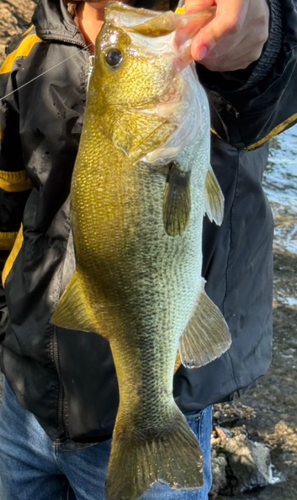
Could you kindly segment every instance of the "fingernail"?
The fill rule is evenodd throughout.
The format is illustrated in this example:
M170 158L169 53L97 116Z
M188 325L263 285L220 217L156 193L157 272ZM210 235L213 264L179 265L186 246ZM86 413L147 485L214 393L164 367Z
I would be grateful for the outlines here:
M208 51L208 50L207 46L203 45L199 48L198 53L197 61L198 60L199 61L203 60L206 55Z

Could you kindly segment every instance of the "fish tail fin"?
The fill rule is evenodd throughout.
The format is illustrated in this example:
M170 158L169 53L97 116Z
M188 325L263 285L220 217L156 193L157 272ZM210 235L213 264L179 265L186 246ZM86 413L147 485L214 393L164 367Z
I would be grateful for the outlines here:
M196 490L203 486L203 456L198 441L181 412L176 408L175 414L171 421L167 422L163 430L144 432L136 429L132 432L123 428L119 429L117 424L114 432L112 449L107 478L107 500L136 500L157 481L166 485L173 489Z

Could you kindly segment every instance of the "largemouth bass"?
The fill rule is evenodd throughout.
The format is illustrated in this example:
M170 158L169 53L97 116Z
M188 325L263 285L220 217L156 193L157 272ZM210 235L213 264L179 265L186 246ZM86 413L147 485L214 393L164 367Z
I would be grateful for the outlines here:
M207 98L192 66L182 69L183 51L175 42L175 14L162 14L117 4L107 6L105 22L96 42L95 64L89 87L83 129L71 186L71 212L76 261L76 271L60 300L52 319L53 323L63 327L102 334L110 343L119 383L120 403L115 426L107 480L107 500L133 500L140 496L158 480L174 489L199 489L203 484L203 457L198 443L173 398L173 380L177 351L184 366L191 368L206 364L225 352L230 345L230 334L223 316L204 292L204 282L201 276L202 254L202 223L205 212L219 225L223 219L223 196L210 166L209 110Z

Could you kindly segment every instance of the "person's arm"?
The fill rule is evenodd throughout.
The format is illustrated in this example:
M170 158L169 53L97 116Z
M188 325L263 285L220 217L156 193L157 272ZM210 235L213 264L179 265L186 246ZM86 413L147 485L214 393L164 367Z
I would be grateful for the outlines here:
M3 340L7 326L8 316L4 290L1 276L4 266L9 254L12 249L21 224L24 207L32 186L25 169L22 156L22 151L19 134L19 117L17 101L17 93L12 93L8 98L4 97L14 91L13 83L15 80L17 68L6 61L0 69L0 341Z
M240 148L252 149L261 145L272 137L297 121L297 23L296 0L269 0L269 23L268 38L265 43L265 10L266 0L259 0L255 2L239 0L189 0L185 3L190 11L203 9L216 3L219 15L197 34L192 46L193 54L200 61L197 65L199 78L206 89L210 99L213 131L224 140ZM237 5L237 11L232 10L232 2ZM226 7L225 18L222 22L222 13ZM207 47L207 51L203 55L203 47ZM255 30L251 28L255 23Z

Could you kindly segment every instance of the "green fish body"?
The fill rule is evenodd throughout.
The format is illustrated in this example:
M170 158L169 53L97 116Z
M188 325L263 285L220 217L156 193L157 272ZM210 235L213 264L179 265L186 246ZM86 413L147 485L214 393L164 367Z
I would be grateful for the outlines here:
M173 398L173 378L178 350L182 364L189 367L201 366L221 355L230 346L230 334L221 313L206 295L201 275L202 255L202 223L205 212L219 224L222 218L224 199L209 164L209 112L207 98L191 66L179 71L179 54L174 45L174 30L167 28L166 14L160 25L160 14L112 3L106 10L106 21L97 39L94 70L90 81L82 135L71 187L72 225L76 259L76 271L60 300L52 319L53 323L66 328L101 333L110 343L119 382L120 402L115 428L107 481L107 500L132 500L138 498L157 481L176 489L199 489L203 483L203 459L199 445Z

